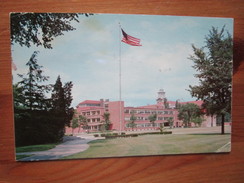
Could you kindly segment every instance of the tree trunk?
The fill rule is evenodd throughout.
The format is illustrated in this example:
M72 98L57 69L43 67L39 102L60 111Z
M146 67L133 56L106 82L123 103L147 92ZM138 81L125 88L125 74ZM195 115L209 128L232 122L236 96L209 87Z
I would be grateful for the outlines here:
M213 127L213 115L211 115L211 127Z
M224 121L225 123L225 114L221 114L221 134L225 134Z

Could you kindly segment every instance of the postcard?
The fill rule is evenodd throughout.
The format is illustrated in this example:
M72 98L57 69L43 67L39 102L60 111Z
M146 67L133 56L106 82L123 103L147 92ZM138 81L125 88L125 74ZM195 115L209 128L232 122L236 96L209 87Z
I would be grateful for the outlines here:
M30 161L122 157L211 153L227 153L231 151L231 105L232 83L233 41L233 18L177 16L78 13L10 13L13 89L16 156L16 161Z

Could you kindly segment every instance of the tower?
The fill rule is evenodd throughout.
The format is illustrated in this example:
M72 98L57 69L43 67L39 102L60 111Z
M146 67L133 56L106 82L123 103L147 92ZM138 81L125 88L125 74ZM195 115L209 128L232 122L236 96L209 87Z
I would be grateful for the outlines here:
M157 103L161 103L164 102L165 97L165 93L163 89L160 89L158 92L158 98L156 99Z

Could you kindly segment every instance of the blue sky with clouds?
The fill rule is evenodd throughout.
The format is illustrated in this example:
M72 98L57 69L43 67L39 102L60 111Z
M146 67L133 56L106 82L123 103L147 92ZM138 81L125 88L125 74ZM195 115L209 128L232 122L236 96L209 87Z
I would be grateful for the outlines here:
M31 48L21 47L18 45L12 45L12 58L17 67L17 71L13 71L13 81L18 82L17 73L26 73L27 69L25 65L35 50L40 51L37 58L39 65L43 66L46 75L50 76L49 83L55 83L58 75L60 75L63 83L69 81L73 81L74 85L73 90L73 106L84 100L98 100L102 98L111 100L112 101L119 100L119 48L121 43L122 97L126 106L138 106L156 103L157 91L162 88L165 90L167 99L174 101L178 99L185 101L194 100L186 90L190 84L193 85L198 83L197 79L193 76L196 72L192 67L192 61L188 59L192 52L192 44L198 47L204 46L204 39L213 25L221 29L225 24L225 28L233 36L233 19L227 18L185 17L174 16L132 15L97 14L88 17L82 16L79 17L79 23L71 23L77 30L64 33L64 35L56 38L52 43L53 49L46 49L39 47L32 46ZM127 34L141 39L142 46L138 47L131 46L120 42L122 36L119 26L119 22Z

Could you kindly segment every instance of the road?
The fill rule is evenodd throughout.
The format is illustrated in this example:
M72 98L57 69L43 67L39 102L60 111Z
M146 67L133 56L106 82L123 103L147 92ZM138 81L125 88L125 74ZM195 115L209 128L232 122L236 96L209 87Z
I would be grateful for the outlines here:
M32 155L32 156L20 159L20 160L17 161L30 161L49 160L55 160L74 154L84 151L89 148L88 142L98 139L99 138L95 138L93 135L89 134L85 134L81 136L67 137L65 137L64 142L64 143L58 145L54 148L46 151L30 152L20 153L15 153L18 155Z

